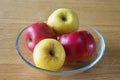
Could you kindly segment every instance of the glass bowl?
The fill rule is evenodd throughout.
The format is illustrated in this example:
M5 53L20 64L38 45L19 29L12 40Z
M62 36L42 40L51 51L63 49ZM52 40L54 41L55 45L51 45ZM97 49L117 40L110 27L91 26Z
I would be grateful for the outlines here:
M31 50L30 52L25 43L24 35L25 31L27 28L26 26L25 28L21 30L16 39L16 50L21 59L27 64L33 68L34 68L40 71L41 72L46 72L52 74L62 74L60 75L64 74L62 75L66 74L64 75L71 74L80 73L85 71L91 68L97 63L99 62L99 61L102 57L104 53L105 49L105 42L103 37L99 31L93 27L89 25L80 25L79 29L78 30L80 31L85 30L91 33L93 36L96 42L96 49L94 54L90 60L82 62L81 61L75 62L65 65L58 71L51 71L43 69L36 67L33 61L33 56Z

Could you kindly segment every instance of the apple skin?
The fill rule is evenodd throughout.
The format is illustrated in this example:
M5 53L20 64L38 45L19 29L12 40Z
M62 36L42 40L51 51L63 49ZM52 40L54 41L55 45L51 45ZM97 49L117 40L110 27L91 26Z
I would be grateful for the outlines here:
M43 39L48 38L52 38L56 39L57 37L53 30L45 23L43 22L38 22L34 23L29 26L28 27L25 32L25 40L26 44L29 49L29 50L33 52L33 50L36 44Z
M77 30L79 26L79 20L77 15L73 10L66 8L60 8L56 10L49 16L49 17L47 21L47 24L55 31L58 36L60 36L64 34L72 32Z
M66 54L65 56L65 51L63 47L58 40L54 39L44 39L40 41L35 47L33 53L33 59L36 66L43 69L48 70L56 71L57 70L62 69L60 68L64 65Z
M90 58L93 54L96 48L96 43L94 37L87 31L76 31L78 32L73 32L69 34L65 34L63 35L59 38L59 42L63 45L66 53L66 63L69 63L73 61L85 61Z

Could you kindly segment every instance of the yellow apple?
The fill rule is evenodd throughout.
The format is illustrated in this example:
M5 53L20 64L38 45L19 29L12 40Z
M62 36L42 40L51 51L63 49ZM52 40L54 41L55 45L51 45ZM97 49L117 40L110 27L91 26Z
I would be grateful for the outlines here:
M36 66L43 69L55 71L60 69L63 65L65 61L65 51L62 45L56 40L54 39L49 39L51 38L47 39L44 39L39 42L35 47L33 53L33 59Z
M66 8L61 8L56 10L55 10L49 17L47 21L47 24L51 27L52 27L54 31L55 31L58 36L62 35L63 34L72 32L77 30L79 26L79 20L77 15L73 10Z

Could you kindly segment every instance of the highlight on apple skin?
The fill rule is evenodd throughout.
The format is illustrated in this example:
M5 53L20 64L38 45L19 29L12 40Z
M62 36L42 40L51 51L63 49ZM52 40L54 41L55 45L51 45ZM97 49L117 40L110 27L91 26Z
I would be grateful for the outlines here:
M33 50L37 43L43 39L48 38L52 38L57 39L57 35L55 33L46 23L42 22L38 22L34 23L29 26L28 27L25 32L25 40L26 44L29 49L29 50L33 52Z
M60 37L59 40L59 41L63 46L65 50L66 54L66 63L69 63L73 61L84 61L88 59L93 55L95 50L96 50L96 43L94 37L91 35L93 34L91 34L87 31L75 31L77 32L73 32L69 34L65 34Z
M43 69L55 71L60 69L64 64L66 55L65 56L65 51L63 47L58 40L52 39L44 39L40 41L35 47L33 53L33 59L35 63L36 66Z
M47 21L47 24L55 31L58 36L60 36L64 34L72 32L77 30L79 26L79 20L77 15L72 9L64 8L60 8L56 10L49 16L49 17Z

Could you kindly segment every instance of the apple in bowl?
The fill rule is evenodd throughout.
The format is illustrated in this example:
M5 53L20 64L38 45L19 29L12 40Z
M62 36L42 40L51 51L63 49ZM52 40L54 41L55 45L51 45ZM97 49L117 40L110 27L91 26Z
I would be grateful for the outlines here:
M62 8L55 10L48 18L47 23L56 33L58 36L63 35L63 34L72 32L77 30L79 26L79 20L77 15L73 10L66 8Z
M65 55L66 57L65 51L63 47L59 42L60 41L58 41L54 39L44 39L40 41L35 47L33 53L33 59L34 61L36 66L43 69L55 71L61 69L61 68L63 65L65 61Z
M93 34L91 34L87 31L75 31L77 32L73 32L69 34L65 34L63 35L59 38L59 42L63 45L66 53L66 63L69 63L73 61L84 61L90 58L93 54L96 49L96 43L94 37L91 35Z
M57 39L57 37L55 33L46 23L42 22L38 22L34 23L29 26L28 27L26 30L25 34L25 38L26 44L29 49L29 50L33 52L34 48L38 42L42 40L43 39L48 38L52 38Z

